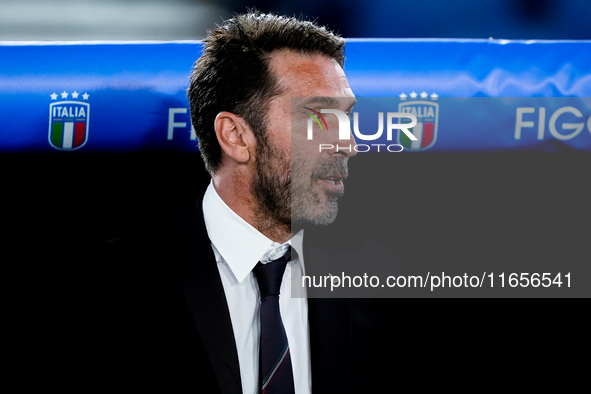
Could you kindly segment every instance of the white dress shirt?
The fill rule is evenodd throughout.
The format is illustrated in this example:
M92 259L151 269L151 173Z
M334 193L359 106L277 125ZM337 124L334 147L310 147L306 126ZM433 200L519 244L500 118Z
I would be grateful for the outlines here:
M202 206L207 230L216 259L227 301L235 338L240 368L242 386L244 394L258 394L260 322L260 297L258 285L252 271L256 264L268 253L270 248L281 246L262 234L228 207L217 193L211 182L205 193ZM296 253L292 253L292 261L288 263L282 280L279 299L280 311L289 343L294 378L295 392L299 394L311 394L311 373L308 320L307 298L291 298L291 276L298 277L303 273L303 230L288 241Z

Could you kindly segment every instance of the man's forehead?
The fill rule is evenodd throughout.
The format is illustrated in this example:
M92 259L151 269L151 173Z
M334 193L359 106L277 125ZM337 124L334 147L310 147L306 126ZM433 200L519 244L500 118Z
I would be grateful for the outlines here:
M283 93L292 97L349 97L353 96L344 72L340 66L335 60L324 55L317 54L307 55L297 53L289 51L279 51L273 55L270 61L270 67L275 73Z

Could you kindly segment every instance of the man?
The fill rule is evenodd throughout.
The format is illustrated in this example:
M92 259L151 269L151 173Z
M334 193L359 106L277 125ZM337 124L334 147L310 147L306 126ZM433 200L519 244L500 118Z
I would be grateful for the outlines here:
M342 192L347 170L347 160L354 152L332 150L318 153L318 148L308 149L301 142L293 151L294 157L293 185L291 174L292 140L291 126L292 112L301 112L302 107L319 107L326 104L326 97L340 97L330 104L340 104L339 109L348 112L354 103L354 97L342 69L344 40L308 22L262 14L249 14L236 17L212 32L206 40L203 56L196 62L189 91L192 118L206 166L212 177L212 182L204 197L203 210L208 235L212 242L228 305L238 352L243 392L256 392L259 384L258 351L259 327L256 319L259 299L256 280L251 271L273 244L283 244L292 240L299 257L288 264L283 280L280 300L292 358L296 393L310 392L311 379L306 299L291 299L289 288L294 264L300 271L303 254L301 236L292 238L302 226L312 223L329 224L336 216L336 199ZM292 97L302 98L292 106Z
M212 30L204 42L204 53L194 66L189 92L192 119L204 161L212 180L202 200L183 213L113 243L97 261L97 272L109 272L108 279L97 273L93 278L95 286L85 286L87 297L96 299L95 308L84 324L93 325L93 351L100 355L112 352L113 356L100 370L110 379L115 375L136 387L153 388L160 385L170 392L273 393L332 393L367 391L373 313L363 301L345 299L323 300L291 297L291 278L312 271L317 263L331 258L332 251L323 249L320 241L308 230L312 226L329 224L336 218L338 197L342 194L347 173L347 161L355 152L335 149L318 151L318 143L337 143L337 119L326 119L331 133L318 133L314 146L306 140L307 119L302 107L314 111L329 107L349 112L356 101L342 69L344 40L321 27L292 18L254 13L237 16ZM283 265L278 277L280 290L271 295L279 307L268 312L262 272L280 261ZM269 362L270 342L285 344L279 362ZM295 125L292 144L292 117Z

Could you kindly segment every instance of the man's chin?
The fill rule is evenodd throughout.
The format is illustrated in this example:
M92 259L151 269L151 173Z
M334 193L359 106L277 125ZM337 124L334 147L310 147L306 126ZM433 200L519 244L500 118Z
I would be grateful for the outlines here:
M315 210L315 212L307 212L302 214L294 213L292 211L292 232L296 232L302 229L314 227L325 226L332 224L336 219L338 212L338 205L336 201L333 201L323 208Z

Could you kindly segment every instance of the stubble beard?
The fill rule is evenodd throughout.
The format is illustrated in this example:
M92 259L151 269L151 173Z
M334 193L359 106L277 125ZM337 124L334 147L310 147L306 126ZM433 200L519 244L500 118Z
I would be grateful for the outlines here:
M293 164L294 183L292 183L292 164L289 157L282 154L279 149L272 147L265 141L257 150L256 174L252 186L252 190L257 202L256 220L259 228L268 232L273 231L289 232L293 234L306 227L323 226L333 223L338 213L338 200L344 193L327 190L318 190L314 188L320 178L333 174L341 174L343 178L347 176L347 158L337 158L321 161L315 170L306 167L306 162L295 160ZM324 199L321 193L327 195Z
M304 163L294 161L293 166L295 178L299 180L292 185L292 226L298 229L317 226L325 226L334 222L338 213L338 199L343 196L344 192L337 192L330 190L318 190L315 187L320 179L332 174L342 174L345 178L347 175L347 159L343 158L329 159L321 161L318 166L311 174L309 169L306 171Z
M255 220L258 228L264 232L281 232L279 233L291 232L291 167L288 159L285 159L276 148L269 146L268 141L263 141L257 145L256 152L256 173L252 185L252 193L255 198L256 203Z

